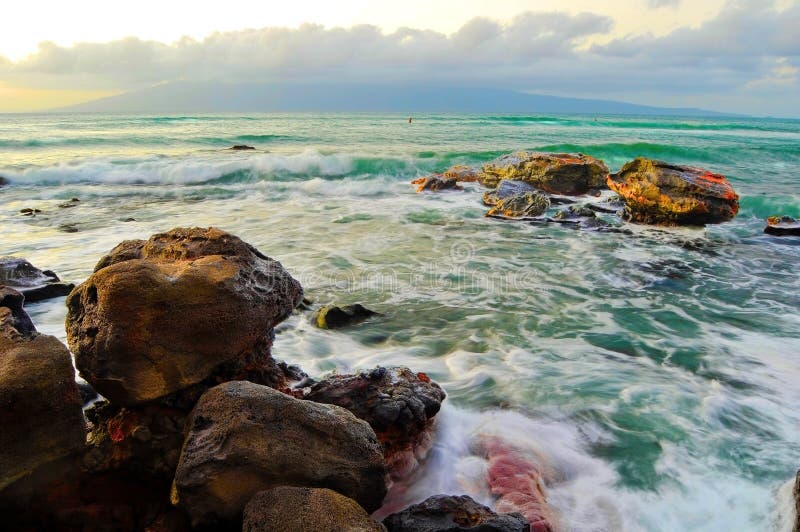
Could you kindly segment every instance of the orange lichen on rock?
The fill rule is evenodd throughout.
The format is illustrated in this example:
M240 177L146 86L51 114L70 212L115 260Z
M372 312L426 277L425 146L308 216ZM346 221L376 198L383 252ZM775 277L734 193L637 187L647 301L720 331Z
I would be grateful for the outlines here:
M725 176L694 167L674 165L668 163L642 158L638 158L623 166L619 172L610 175L607 180L608 186L620 195L626 204L625 215L630 221L662 225L700 225L723 222L732 219L738 212L738 196Z

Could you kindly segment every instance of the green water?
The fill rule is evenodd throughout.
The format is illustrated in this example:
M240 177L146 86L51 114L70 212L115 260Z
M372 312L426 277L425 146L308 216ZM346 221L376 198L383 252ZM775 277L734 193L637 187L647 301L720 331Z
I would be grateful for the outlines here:
M299 364L312 375L399 363L430 374L450 395L440 418L437 443L407 499L444 491L463 491L492 502L471 477L470 442L482 434L497 433L538 450L562 476L548 490L567 530L776 530L780 489L800 466L800 274L800 241L763 236L763 218L776 213L800 217L800 121L560 116L416 116L413 125L399 115L299 115L185 116L0 115L0 173L13 183L0 191L0 255L20 256L76 282L86 279L97 259L122 239L143 238L175 226L220 226L283 262L317 303L363 303L387 316L343 333L317 330L300 314L280 326L274 356ZM517 149L579 151L605 159L612 171L638 155L697 165L727 175L741 197L740 215L730 223L701 229L659 229L627 225L628 232L591 232L561 226L503 222L484 218L479 186L462 193L416 194L408 180L454 164L477 164ZM64 339L62 299L29 306L38 328ZM253 144L255 151L231 152L223 149L235 143ZM82 199L78 208L58 209L57 205L74 196ZM33 219L17 214L25 206L45 211ZM79 232L67 234L58 228L71 224Z

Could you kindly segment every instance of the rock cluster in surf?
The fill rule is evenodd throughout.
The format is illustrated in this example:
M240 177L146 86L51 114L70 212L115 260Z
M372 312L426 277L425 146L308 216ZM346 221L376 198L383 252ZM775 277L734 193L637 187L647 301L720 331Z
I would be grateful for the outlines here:
M140 241L124 241L99 261L92 275L68 296L67 332L80 375L105 397L84 411L68 349L55 338L38 334L22 306L24 295L4 286L0 291L0 396L4 410L0 452L0 505L11 528L77 530L95 529L176 531L197 529L292 530L323 528L381 530L386 528L367 514L380 508L390 485L411 474L431 444L433 422L446 393L426 375L406 368L381 368L350 375L334 375L315 383L298 368L272 359L273 328L302 303L303 288L280 264L234 236L217 229L178 229ZM524 516L491 517L511 524L496 530L526 529ZM474 502L460 501L457 512L473 512Z
M602 189L610 189L617 193L621 205L617 208L589 203L584 206L598 212L621 214L622 219L638 223L669 226L676 225L704 225L728 221L736 215L739 207L737 194L724 176L694 167L676 165L644 158L638 158L626 164L616 173L611 173L603 161L584 154L520 152L502 156L476 169L459 166L445 172L413 181L421 184L418 191L456 188L458 180L472 180L492 189L483 195L483 203L490 207L486 216L513 219L539 219L551 222L574 222L585 228L597 228L605 225L594 222L596 215L587 211L580 215L581 210L574 211L567 216L543 217L552 204L576 203L575 196L598 195ZM461 175L470 179L459 179Z

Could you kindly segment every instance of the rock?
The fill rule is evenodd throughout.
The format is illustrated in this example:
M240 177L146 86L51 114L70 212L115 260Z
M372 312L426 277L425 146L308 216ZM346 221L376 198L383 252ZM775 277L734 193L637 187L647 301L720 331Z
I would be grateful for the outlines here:
M257 492L284 485L329 488L355 500L369 512L376 511L386 494L385 466L381 447L371 427L343 408L296 399L267 387L243 381L234 381L212 388L201 397L186 423L187 434L175 475L172 496L173 503L186 510L195 526L238 520L246 504Z
M351 499L331 490L322 488L306 488L282 486L258 493L245 505L242 532L342 531L365 532L378 532L385 531L384 527L369 516L364 509Z
M0 187L2 187L6 186L10 184L10 181L6 178L2 176L0 176Z
M556 223L569 224L582 229L593 229L602 230L608 228L610 224L603 220L597 217L595 210L586 204L579 206L571 206L565 209L559 211L549 220Z
M58 226L58 230L65 233L75 233L79 232L79 230L76 224L72 223L68 223L66 224L62 224Z
M78 198L71 198L69 202L66 202L58 205L59 208L72 208L77 206L80 201Z
M788 216L774 216L767 218L767 225L764 230L764 233L776 236L800 236L800 220L797 220Z
M25 216L34 216L38 214L43 212L39 209L31 208L24 208L20 210L20 213Z
M13 484L23 483L29 486L37 486L39 477L47 477L54 462L70 459L82 451L85 443L85 427L80 398L69 351L56 337L35 333L29 318L20 316L19 298L4 287L1 292L4 306L0 308L0 418L2 425L0 432L0 493ZM9 502L5 495L0 495L0 501Z
M86 406L99 397L96 391L87 383L78 381L77 383L82 403L84 407Z
M532 192L523 194L515 195L503 199L487 212L486 216L515 219L527 217L537 217L543 215L550 206L550 201L546 196L538 192Z
M446 177L440 174L435 174L430 176L419 178L411 182L413 184L419 185L416 190L418 192L429 191L452 190L463 190L463 188L459 186L456 178Z
M161 398L174 392L205 383L221 370L225 381L241 375L243 371L259 370L267 380L274 364L269 354L272 327L289 316L302 298L302 287L281 266L238 238L218 229L178 229L152 236L148 241L125 241L100 260L93 274L72 292L67 301L67 336L82 377L114 404L129 406Z
M532 185L523 181L507 179L502 179L494 190L488 191L483 195L483 203L488 206L494 206L506 199L515 196L522 195L528 193L538 192L538 189Z
M4 309L1 315L3 326L8 326L12 328L24 337L31 337L37 332L33 322L23 308L24 300L24 296L19 292L9 287L0 285L0 309Z
M322 307L314 316L314 322L317 327L325 329L332 329L344 327L357 324L375 316L381 315L359 304L355 304L341 307L330 305Z
M639 223L666 225L701 225L724 222L732 219L738 212L738 195L724 176L694 167L674 165L668 163L642 158L638 158L622 166L620 171L608 177L608 186L622 197L626 205L624 215L626 219Z
M385 518L383 522L389 532L529 532L531 528L527 520L520 513L498 514L487 507L478 503L466 495L458 496L436 495Z
M477 182L479 179L479 173L477 169L463 165L455 165L442 173L442 177L455 179L458 182Z
M40 270L26 260L12 257L1 257L0 262L0 285L5 285L13 288L23 294L28 303L68 295L74 287L74 284L61 282L58 276L50 270Z
M798 470L796 477L795 483L793 489L793 494L795 505L795 519L793 527L792 532L800 532L800 470Z
M247 145L235 145L228 149L237 151L250 150L254 150L257 148Z
M543 191L555 194L574 195L581 195L596 189L604 188L609 171L605 164L598 159L582 154L545 153L535 152L520 152L505 155L483 166L479 174L480 181L487 187L495 187L504 179L524 181Z
M424 373L414 373L406 367L380 368L352 375L333 375L313 385L304 398L321 403L338 405L350 411L357 417L369 423L383 446L388 467L395 477L401 477L416 466L415 455L428 450L424 445L432 427L432 420L439 410L446 395L444 391Z

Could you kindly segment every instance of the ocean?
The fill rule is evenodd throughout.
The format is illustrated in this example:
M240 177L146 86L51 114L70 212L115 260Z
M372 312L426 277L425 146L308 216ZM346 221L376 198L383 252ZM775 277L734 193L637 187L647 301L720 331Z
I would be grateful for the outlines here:
M399 364L427 373L449 393L438 419L436 443L419 474L401 497L412 503L434 493L468 493L485 503L493 500L479 482L473 450L476 439L496 433L539 454L556 472L547 492L565 530L785 530L788 486L800 464L800 239L763 235L764 217L783 214L800 218L800 121L738 118L702 119L673 117L426 115L362 114L156 115L0 115L0 174L12 183L0 190L0 255L22 257L75 283L87 278L98 259L123 239L142 238L178 226L216 226L237 235L279 261L299 280L314 303L361 303L385 316L348 330L328 331L314 328L307 313L295 315L278 327L273 356L299 365L312 376ZM614 172L637 155L695 165L726 175L741 197L741 211L732 222L703 228L660 228L626 224L614 233L485 218L478 184L467 184L467 191L417 194L408 181L455 164L476 165L519 149L582 152L603 159ZM39 330L65 340L63 298L27 305ZM255 146L251 152L225 150L235 143ZM42 210L34 218L20 215L23 207ZM73 197L81 200L74 208L57 207Z

